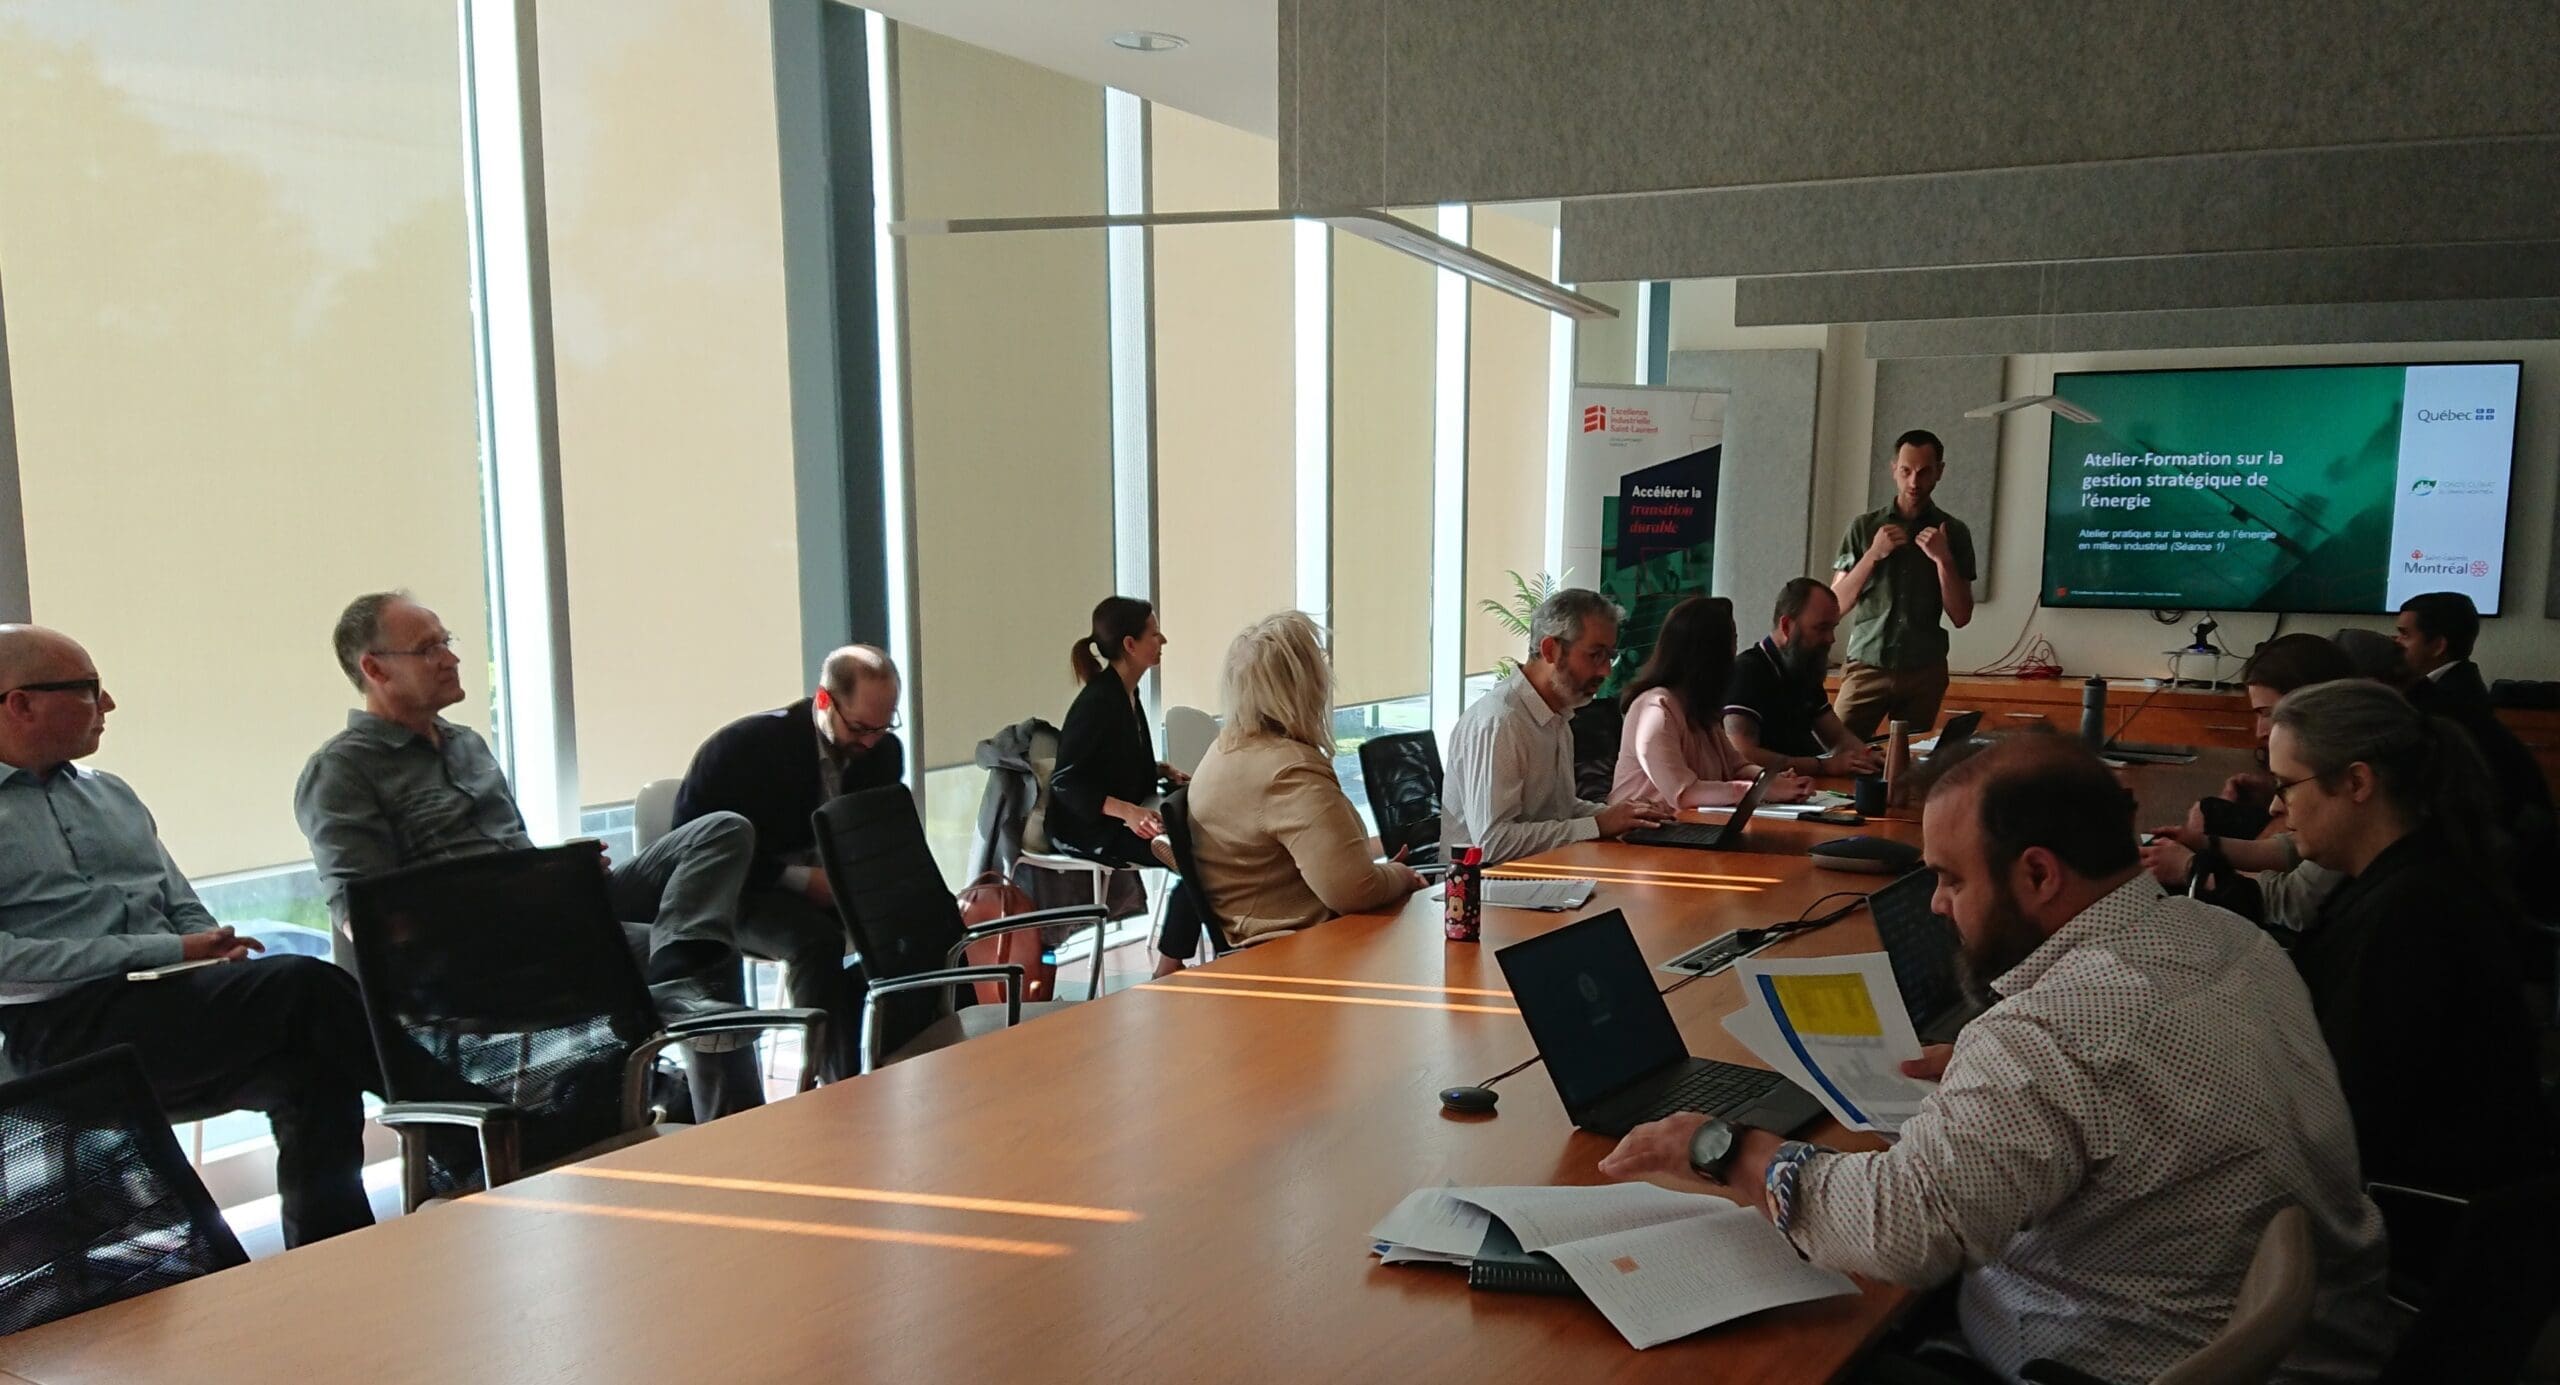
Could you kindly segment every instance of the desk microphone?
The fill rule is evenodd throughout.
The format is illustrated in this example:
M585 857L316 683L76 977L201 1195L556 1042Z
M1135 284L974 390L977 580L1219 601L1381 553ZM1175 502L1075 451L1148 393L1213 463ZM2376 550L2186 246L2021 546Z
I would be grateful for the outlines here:
M1492 1112L1500 1097L1492 1089L1494 1084L1541 1062L1542 1055L1533 1057L1477 1084L1452 1087L1439 1092L1439 1100L1444 1110L1458 1114L1479 1115Z

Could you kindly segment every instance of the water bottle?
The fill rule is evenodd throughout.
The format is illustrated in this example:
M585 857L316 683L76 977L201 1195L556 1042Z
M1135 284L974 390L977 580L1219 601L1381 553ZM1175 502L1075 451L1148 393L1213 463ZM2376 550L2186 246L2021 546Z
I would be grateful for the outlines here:
M1472 844L1453 847L1443 885L1445 937L1450 941L1474 942L1480 939L1483 848Z
M2084 680L2080 734L2085 743L2094 750L2102 747L2105 743L2104 720L2106 705L2106 685L2102 677L2092 676Z

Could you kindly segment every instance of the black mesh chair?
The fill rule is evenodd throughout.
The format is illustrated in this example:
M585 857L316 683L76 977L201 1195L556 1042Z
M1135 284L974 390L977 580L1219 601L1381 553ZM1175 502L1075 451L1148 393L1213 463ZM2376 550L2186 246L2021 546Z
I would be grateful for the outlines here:
M120 1045L0 1086L0 1335L15 1332L243 1263L248 1258L186 1158L152 1092L134 1049Z
M930 851L911 793L904 785L890 785L834 798L812 815L817 845L843 921L861 953L869 982L863 1002L860 1071L956 1044L968 1038L1066 1007L1071 1001L1022 1002L1024 968L1016 964L961 966L964 950L976 941L1026 928L1093 927L1097 949L1108 917L1102 906L1083 905L1037 910L969 928ZM1007 996L1005 1005L954 1008L955 988L978 981L1002 981Z
M1159 807L1167 841L1174 858L1179 879L1172 887L1186 890L1216 953L1222 955L1237 949L1226 922L1213 912L1196 863L1186 787L1177 788L1165 797Z
M1384 855L1393 856L1402 848L1407 863L1418 866L1437 862L1440 843L1443 769L1435 735L1429 730L1382 735L1363 743L1359 752L1363 778Z
M2560 1307L2560 1264L2553 1261L2550 1248L2560 1241L2560 1175L2546 1174L2467 1200L2391 1184L2368 1185L2391 1231L2394 1297L2418 1314L2380 1378L2384 1383L2519 1380L2542 1333ZM2412 1252L2431 1243L2442 1250Z
M451 859L356 880L347 891L356 968L389 1096L379 1120L401 1137L405 1206L492 1186L659 1134L648 1103L649 1077L662 1050L681 1040L714 1034L799 1029L804 1043L799 1090L813 1087L827 1018L821 1009L738 1011L666 1023L659 1016L610 903L599 843L588 842Z

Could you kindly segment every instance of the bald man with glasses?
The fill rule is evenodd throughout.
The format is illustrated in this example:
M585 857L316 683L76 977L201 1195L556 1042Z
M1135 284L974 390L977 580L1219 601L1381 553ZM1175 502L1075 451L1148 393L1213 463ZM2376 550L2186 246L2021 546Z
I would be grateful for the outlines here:
M750 955L783 962L791 1005L828 1010L831 1052L821 1060L821 1076L830 1081L858 1072L860 1003L867 983L861 970L845 965L852 945L835 907L832 885L816 855L812 816L829 798L903 781L905 751L895 732L902 684L898 670L884 650L851 644L831 652L821 663L811 696L735 720L706 739L689 765L676 799L673 821L680 825L723 810L740 815L754 827L756 841L738 927L739 945Z
M357 985L349 975L321 959L289 956L250 960L262 945L215 921L158 838L153 818L122 778L75 764L98 750L114 703L86 650L65 635L34 625L0 625L0 1039L10 1068L23 1075L122 1044L134 1047L160 1104L177 1120L248 1108L266 1113L275 1133L284 1240L293 1247L372 1223L362 1179L363 1094L385 1089ZM415 1054L418 1089L463 1100L488 1095L441 1077L423 1054Z

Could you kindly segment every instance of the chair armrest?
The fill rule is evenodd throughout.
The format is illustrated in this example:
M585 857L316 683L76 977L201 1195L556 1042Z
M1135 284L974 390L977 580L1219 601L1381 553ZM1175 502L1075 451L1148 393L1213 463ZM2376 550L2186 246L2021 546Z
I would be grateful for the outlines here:
M985 981L997 981L1005 985L1008 1027L1021 1023L1021 995L1027 972L1021 964L997 964L949 968L869 983L862 1002L859 1053L860 1073L868 1074L877 1068L877 1009L880 996Z
M1004 917L982 924L964 928L961 939L946 954L946 967L958 965L968 946L1010 932L1067 925L1092 926L1099 931L1106 928L1109 922L1107 910L1095 905L1076 905L1033 911Z
M2061 1362L2039 1357L2026 1363L2020 1369L2020 1378L2036 1385L2109 1385L2104 1381Z
M794 1090L805 1093L815 1087L830 1021L827 1011L816 1008L775 1008L699 1016L672 1022L666 1025L666 1034L679 1040L715 1033L797 1029L802 1031L802 1059Z
M438 1101L387 1103L375 1117L378 1123L401 1134L405 1165L410 1162L407 1128L450 1127L474 1131L482 1163L485 1187L496 1188L521 1176L519 1149L520 1110L512 1106L497 1102ZM404 1169L404 1178L409 1181L408 1210L414 1210L423 1179L410 1177Z
M1086 904L1041 909L1002 917L983 924L964 927L964 935L974 938L1028 927L1108 922L1108 912L1101 906Z

